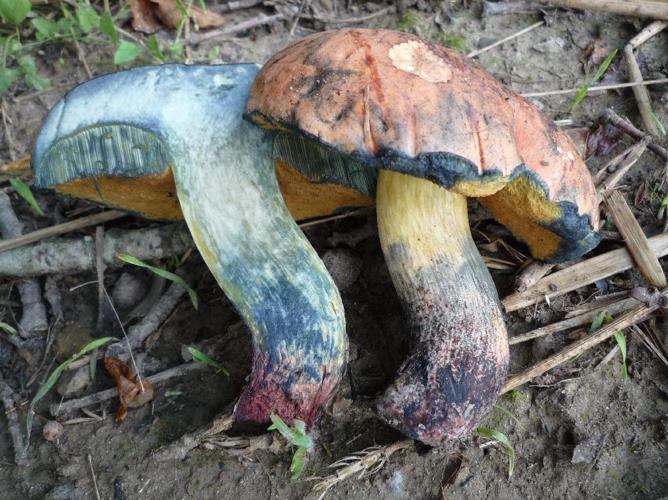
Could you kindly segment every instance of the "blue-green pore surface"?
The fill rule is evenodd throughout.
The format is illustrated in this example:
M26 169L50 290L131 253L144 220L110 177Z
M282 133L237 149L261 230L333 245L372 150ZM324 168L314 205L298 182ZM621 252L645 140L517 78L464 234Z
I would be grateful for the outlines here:
M86 176L131 176L163 172L166 164L172 166L181 208L202 255L223 289L252 331L254 342L253 374L236 407L237 418L266 421L273 410L286 420L298 418L312 424L340 378L345 364L347 345L344 314L340 296L326 269L288 212L277 185L272 158L273 135L241 120L249 89L259 67L250 65L198 66L169 65L129 70L95 79L74 89L54 107L42 128L35 147L34 161L38 185L47 186Z

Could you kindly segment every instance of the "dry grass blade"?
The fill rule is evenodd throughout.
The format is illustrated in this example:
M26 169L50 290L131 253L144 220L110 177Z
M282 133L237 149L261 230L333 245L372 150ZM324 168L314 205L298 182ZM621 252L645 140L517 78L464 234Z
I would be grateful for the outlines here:
M538 0L539 4L550 6L607 12L627 16L646 17L658 19L668 20L668 3L659 1L633 0L634 1L624 0Z
M580 262L562 270L556 272L541 279L533 286L522 292L517 292L505 297L502 302L507 312L514 311L541 301L559 296L633 267L634 262L628 250L623 248L605 253ZM651 250L657 257L662 257L668 254L668 234L663 233L648 239Z
M385 446L376 446L368 448L345 457L330 465L329 467L336 470L336 472L322 478L314 487L312 492L319 493L318 500L323 499L329 489L341 482L353 476L360 478L365 476L374 474L380 470L394 453L407 449L413 445L413 441L409 439L405 439Z
M648 146L649 140L649 136L641 139L638 143L633 145L622 152L611 160L596 174L595 178L599 186L598 191L600 200L602 200L606 192L612 190L633 165L638 161ZM608 169L614 169L614 173L608 175Z
M128 214L114 210L110 210L104 212L88 216L28 233L11 239L0 241L0 252L7 251L45 239L49 238L103 223L115 220Z
M501 392L504 393L516 388L573 358L611 337L618 331L646 320L661 307L657 305L652 306L640 305L597 330L574 342L564 349L553 355L508 378ZM668 289L663 289L661 294L668 297Z
M657 334L653 331L651 327L646 329L646 330L636 324L631 327L635 335L636 333L647 349L654 354L668 367L668 350Z
M517 344L556 333L588 324L602 311L606 311L612 315L627 311L633 307L638 305L638 301L633 298L626 298L610 304L603 305L598 308L576 316L538 328L526 333L513 336L509 340L509 344L513 345Z
M665 288L668 284L661 265L657 257L652 251L645 235L622 194L618 191L614 191L606 195L605 200L607 206L619 231L622 235L629 251L633 257L645 279L653 286L659 288Z

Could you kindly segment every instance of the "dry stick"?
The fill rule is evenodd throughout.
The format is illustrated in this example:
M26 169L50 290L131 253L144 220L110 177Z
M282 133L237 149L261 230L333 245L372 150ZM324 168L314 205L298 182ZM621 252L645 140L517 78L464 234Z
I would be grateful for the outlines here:
M391 444L380 447L374 447L366 449L344 458L330 465L329 467L337 470L332 474L323 478L316 484L312 490L313 493L321 493L317 500L321 500L326 495L327 491L335 485L353 476L361 477L376 472L385 465L391 456L395 453L409 448L414 446L414 441L410 439L404 439Z
M540 26L544 25L546 23L543 21L539 21L519 31L508 36L489 45L479 49L472 51L467 54L467 57L472 58L478 56L478 55L498 46L504 43L520 36L531 31Z
M280 14L266 15L261 15L236 24L213 30L201 33L191 33L189 41L193 44L198 44L204 41L220 37L225 35L229 35L244 31L266 24L271 24L286 19L284 15L279 13Z
M37 280L31 279L27 280L21 280L16 284L20 294L22 305L22 315L19 324L19 329L22 337L30 337L37 333L48 329L48 323L46 313L46 309L42 300L41 288ZM7 239L15 238L21 235L23 231L23 225L19 220L13 210L9 196L0 191L0 234Z
M668 27L668 22L664 21L656 21L648 25L629 41L627 45L631 47L634 50L667 27Z
M599 200L602 201L606 193L612 190L633 165L639 160L648 145L648 135L639 142L626 149L607 163L595 176L595 180L599 183L598 192ZM613 173L609 175L601 183L600 181L611 167L616 169ZM623 166L619 167L619 165L626 160L626 162Z
M0 399L3 405L8 425L7 426L11 437L14 450L15 462L18 465L27 465L28 461L28 451L18 418L16 408L16 400L14 391L11 388L4 380L0 379Z
M514 311L541 301L546 298L551 299L633 267L634 263L629 251L625 248L615 250L587 259L539 280L536 284L525 291L511 294L502 300L507 312ZM658 257L662 257L668 254L668 233L663 233L648 239L652 252Z
M92 226L115 220L128 215L127 213L114 210L107 211L87 216L53 226L37 230L11 239L0 241L0 252L18 248L45 239L57 236Z
M233 0L224 4L218 5L214 7L208 7L218 13L222 13L227 12L249 8L262 4L265 0Z
M118 388L111 388L91 395L57 404L50 405L50 412L52 416L56 417L63 414L112 399L118 396ZM174 367L145 378L144 380L148 381L155 385L174 378L186 375L193 370L202 368L207 366L206 364L197 362L191 362Z
M128 329L127 342L123 341L111 345L107 348L106 355L121 358L127 353L129 344L130 349L135 349L141 347L146 338L159 328L162 323L166 320L186 292L185 288L177 283L173 283L146 316L138 323Z
M660 132L655 121L649 92L646 86L640 85L632 88L638 107L645 130L655 136L659 136ZM639 66L634 54L631 46L627 45L624 49L624 57L631 82L638 83L643 82L643 77Z
M657 144L655 138L638 129L629 121L626 118L622 117L610 109L606 109L600 117L600 121L616 126L628 135L636 139L640 140L644 138L648 141L647 147L661 158L663 161L668 162L668 150ZM648 83L648 80L643 83Z
M31 165L31 156L28 155L0 166L0 175L2 175L10 177L23 176L27 174L32 174Z
M663 84L668 83L668 78L663 78L661 79L647 80L640 82L633 82L594 86L588 87L586 91L588 93L596 91L611 90L640 86L645 86ZM522 93L520 95L524 97L540 97L576 93L581 90L582 87L549 91Z
M95 246L92 238L87 237L79 239L70 239L58 238L0 253L0 276L28 277L49 274L80 274L94 269L95 255ZM113 229L105 232L104 262L110 269L125 265L113 256L118 252L128 253L142 260L157 259L182 254L194 245L186 226L179 224L171 224L152 228L129 230Z
M373 19L395 13L397 9L396 6L389 6L367 15L345 18L327 18L318 16L306 15L303 14L299 16L302 19L320 22L326 24L334 24L338 25L343 24L356 24L366 22Z
M101 499L98 487L96 476L93 465L91 455L89 454L88 453L87 457L90 470L93 482L95 494L96 494L96 498L97 500L101 500Z
M520 292L526 290L537 282L553 269L555 265L553 264L532 260L519 272L515 280L515 289Z
M626 298L607 305L602 305L595 309L580 315L576 316L538 328L523 334L519 334L509 338L509 344L513 345L567 330L589 324L600 312L605 311L612 315L618 314L638 305L638 300L631 298Z
M668 3L663 1L623 0L538 0L538 3L543 5L586 10L591 10L607 12L626 16L645 17L668 20Z
M648 283L657 288L663 288L668 286L661 264L656 256L652 251L644 233L623 196L619 191L613 191L605 196L605 202L613 218L615 224L621 233L629 251Z
M510 376L503 387L501 393L507 392L541 375L613 336L615 332L649 319L648 318L661 307L657 305L652 306L640 305L592 333L573 343L564 349L551 356L516 374ZM668 296L668 288L661 291L664 296Z

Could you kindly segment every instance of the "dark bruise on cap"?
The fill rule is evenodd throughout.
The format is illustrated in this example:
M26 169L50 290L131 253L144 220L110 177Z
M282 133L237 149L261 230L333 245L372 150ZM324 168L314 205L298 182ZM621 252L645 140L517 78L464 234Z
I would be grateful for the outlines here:
M556 262L574 258L592 249L599 242L597 197L590 174L568 137L551 122L543 118L535 106L511 91L463 55L420 39L410 34L384 30L344 29L316 34L302 39L275 55L260 71L250 92L246 116L258 125L295 132L325 147L350 155L356 160L374 168L384 168L428 179L465 196L480 197L483 204L520 239L526 242L535 258Z

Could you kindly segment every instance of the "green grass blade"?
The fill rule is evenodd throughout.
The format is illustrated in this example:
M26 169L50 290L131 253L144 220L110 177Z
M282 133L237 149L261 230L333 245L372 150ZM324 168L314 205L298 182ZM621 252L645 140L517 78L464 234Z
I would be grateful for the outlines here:
M198 297L196 292L186 283L184 279L177 275L159 267L152 266L133 256L117 252L116 257L123 262L147 269L157 275L180 285L185 288L195 309L198 310Z
M508 456L508 476L511 477L514 471L515 461L516 457L514 449L507 436L499 431L483 427L479 427L477 431L480 436L498 441L505 449Z
M622 367L621 371L622 381L625 382L628 380L627 355L627 347L625 335L622 331L615 331L613 335L618 345L622 359Z
M601 64L595 73L592 79L583 84L578 90L574 99L573 103L571 107L571 112L579 105L586 95L590 87L591 86L598 82L607 70L617 53L617 49L612 50Z
M667 135L667 132L665 128L652 109L650 112L652 119L655 123L657 127L657 128L662 135Z
M10 325L6 323L2 322L0 322L0 329L2 329L13 335L17 335L18 333L16 329Z
M45 215L43 211L34 197L33 193L30 189L21 179L17 178L10 178L9 180L12 187L31 207L38 215L43 216Z
M291 480L294 481L300 478L305 468L306 448L301 447L296 450L293 456L290 467L291 474Z
M58 381L63 372L75 361L89 352L94 350L112 341L118 341L113 337L102 337L87 344L76 353L62 363L52 372L48 378L39 388L32 400L30 406L26 419L27 438L26 441L28 444L32 427L34 409L36 405L53 387Z
M229 378L229 372L218 362L206 354L191 346L187 346L187 350L192 356L193 360L204 363L212 367L218 371L222 371Z

